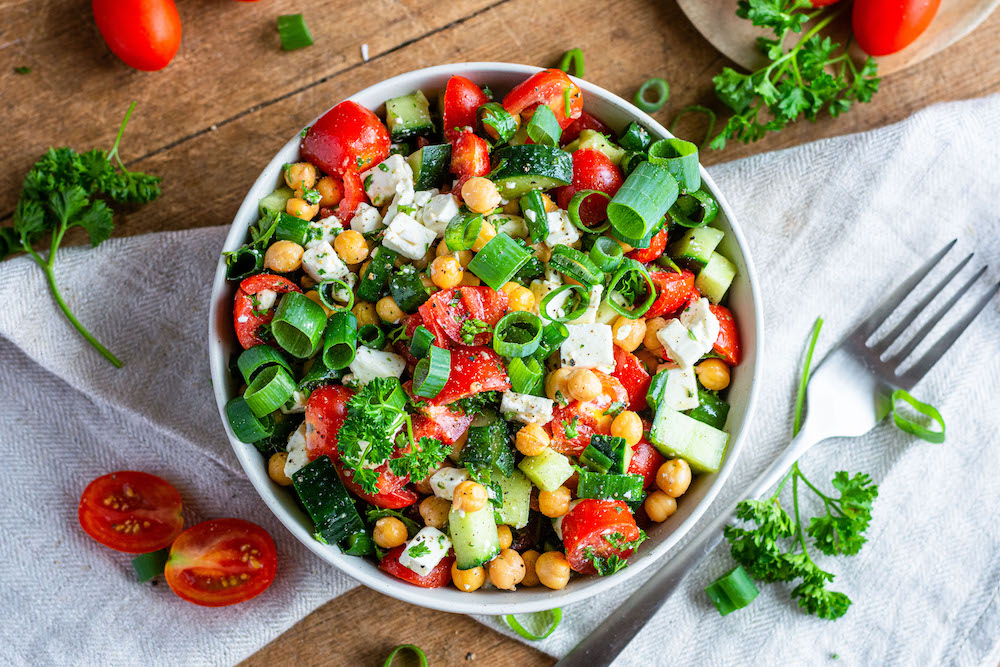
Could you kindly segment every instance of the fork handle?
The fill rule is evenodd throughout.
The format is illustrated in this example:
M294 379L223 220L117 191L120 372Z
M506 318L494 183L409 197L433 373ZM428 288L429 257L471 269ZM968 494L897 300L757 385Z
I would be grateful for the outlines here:
M557 663L555 667L592 667L611 664L652 617L679 588L684 579L723 539L722 527L735 518L735 502L709 523L657 572L641 586L566 656ZM774 485L806 450L824 438L811 429L808 420L799 434L767 470L762 473L740 498L758 498Z

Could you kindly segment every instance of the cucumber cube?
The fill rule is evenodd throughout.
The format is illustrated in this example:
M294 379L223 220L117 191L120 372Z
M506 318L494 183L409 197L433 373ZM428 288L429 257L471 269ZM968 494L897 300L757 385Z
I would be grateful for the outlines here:
M573 474L574 470L567 457L551 448L547 448L540 455L524 457L518 465L520 469L535 486L544 491L553 492L563 484Z
M694 472L716 472L720 467L728 441L727 433L672 409L661 403L658 407L650 433L650 441L664 456L681 458L687 461Z
M496 524L505 524L515 529L522 528L527 525L529 518L529 504L531 488L531 483L520 471L515 471L512 476L508 477L502 474L498 470L494 470L492 479L499 484L503 494L503 504L499 509L495 509Z
M713 252L707 263L698 274L695 283L696 288L713 304L718 304L724 297L737 273L735 265L726 258L717 252Z

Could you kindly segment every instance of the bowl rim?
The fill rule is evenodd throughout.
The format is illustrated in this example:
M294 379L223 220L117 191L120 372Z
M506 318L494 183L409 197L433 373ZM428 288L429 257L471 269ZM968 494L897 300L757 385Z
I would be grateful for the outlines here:
M764 345L762 307L759 285L747 241L730 205L704 167L699 163L701 177L725 214L745 267L754 320L752 326L755 343L754 365L744 416L737 432L732 434L725 460L703 497L681 523L643 558L610 577L593 577L586 585L527 598L522 591L499 596L467 595L455 589L457 596L433 594L443 589L423 589L387 575L367 560L341 554L338 548L321 543L281 504L266 475L258 475L261 456L254 446L236 440L225 413L228 378L223 374L228 365L219 335L222 315L219 300L227 288L225 263L220 255L211 293L209 315L209 358L214 394L222 423L236 456L259 496L284 527L313 553L359 583L388 596L423 607L457 613L497 615L543 611L585 600L626 582L657 562L695 527L728 481L743 449L757 404ZM531 75L546 68L503 62L459 62L411 70L373 84L338 101L374 95L378 98L379 89L390 89L406 81L418 82L438 77L475 72ZM250 195L265 178L273 181L275 168L283 162L280 155L301 139L298 131L277 152L260 173L238 209L225 240L223 251L241 246L247 230L236 222L255 217L258 201ZM661 124L626 100L591 82L571 77L584 92L600 98L633 120L640 122L655 135L673 137ZM326 113L327 109L310 121L309 126Z

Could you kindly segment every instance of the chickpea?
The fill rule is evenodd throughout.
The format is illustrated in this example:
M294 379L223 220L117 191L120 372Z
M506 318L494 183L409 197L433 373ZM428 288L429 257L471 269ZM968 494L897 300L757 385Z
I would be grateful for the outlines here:
M566 514L569 510L569 506L571 498L571 490L565 486L560 486L555 491L549 492L544 490L539 492L538 497L539 511L545 516L552 518L557 518Z
M484 213L492 210L500 205L501 197L494 183L486 178L478 176L470 179L462 185L461 194L464 201L470 210L479 213Z
M535 297L531 290L523 286L519 286L508 294L508 311L530 311L534 308L535 302Z
M515 440L515 445L519 452L527 456L534 456L539 454L549 446L550 442L550 437L541 425L533 423L524 426L517 433Z
M343 196L342 190L340 184L329 175L320 179L317 183L315 188L321 196L319 203L320 207L331 207L336 205L342 200Z
M292 163L285 169L284 176L286 184L293 190L301 190L304 188L311 188L316 184L317 176L317 170L315 166L307 162Z
M525 567L525 575L521 582L523 586L531 587L538 586L539 580L536 571L536 562L540 555L538 551L534 550L528 550L521 554Z
M501 287L499 291L510 297L510 294L520 287L522 286L516 282L511 281L506 283Z
M324 304L323 304L319 294L316 290L308 290L304 295L322 308L327 317L331 315L333 311Z
M548 375L545 382L546 394L550 400L556 400L557 393L561 393L565 398L567 394L566 382L572 370L569 368L560 368Z
M284 470L288 455L286 452L277 452L270 457L268 461L268 474L272 481L282 486L291 486L292 480L285 474Z
M465 271L463 274L462 279L460 284L463 286L481 286L481 279L477 276L471 272Z
M663 348L662 344L657 336L659 330L666 326L666 320L660 317L656 317L645 321L645 325L646 329L643 340L644 345L649 351L654 352Z
M456 561L451 566L452 583L460 590L466 592L472 592L479 589L485 583L486 575L484 568L479 566L466 570L459 570Z
M720 391L728 387L730 383L730 373L729 368L721 359L711 358L702 362L695 367L698 378L703 386L707 389L714 391Z
M448 515L451 505L446 499L435 496L428 496L419 504L419 512L424 521L425 525L429 526L442 530L447 523L448 519Z
M544 263L548 263L551 259L552 253L551 249L545 243L533 244L534 256Z
M548 195L542 192L541 196L544 206L546 212L552 212L558 210L558 207Z
M644 502L644 508L647 515L652 521L659 523L664 521L676 512L677 506L676 499L668 495L661 490L655 490L647 496Z
M286 201L286 212L290 215L305 220L311 220L319 213L319 204L311 204L302 198L296 197L292 197Z
M368 245L362 234L354 230L345 230L337 235L334 241L334 247L338 255L346 264L357 264L363 262L368 256L369 250Z
M673 498L681 497L689 488L692 477L690 465L684 459L671 459L662 464L657 472L656 485L667 495Z
M550 589L559 590L566 586L570 577L570 566L563 553L558 551L551 551L542 554L536 559L535 568L539 582Z
M650 374L652 374L658 370L658 367L662 360L652 352L647 349L641 349L634 353L636 356ZM663 351L661 347L659 351Z
M421 283L425 289L429 293L427 294L432 294L440 290L433 282L430 276L426 274L421 274L420 279Z
M574 399L585 402L589 401L599 395L602 391L602 384L594 372L588 369L579 369L572 372L568 378L567 383L567 389L570 396Z
M316 281L306 274L304 274L300 280L300 285L303 289L308 290L314 287L317 283Z
M511 546L513 539L512 531L508 525L501 524L497 526L498 537L501 550L507 549Z
M385 549L390 549L404 544L407 540L407 531L405 526L401 520L395 517L384 517L377 520L373 529L373 539L378 546Z
M378 318L375 305L369 302L363 301L358 301L351 310L357 319L359 328L366 325L378 324Z
M498 557L491 561L488 565L488 572L491 583L498 588L506 590L514 590L516 585L522 581L525 575L525 565L520 554L512 549L503 549Z
M431 264L431 279L434 285L442 289L447 289L455 287L461 283L463 277L464 271L458 260L454 257L450 255L444 255L435 258Z
M477 238L472 247L473 252L480 252L484 246L495 237L497 233L495 227L490 223L486 221L483 221Z
M378 301L375 307L378 316L384 321L391 324L395 324L402 320L405 315L391 296L385 296Z
M642 439L642 422L638 414L632 411L623 411L612 422L610 431L613 436L624 438L628 444L634 446Z
M469 479L458 484L454 490L452 506L455 510L467 512L475 512L483 508L487 502L487 494L485 488L480 484Z
M646 321L641 318L635 319L630 319L620 315L615 321L612 327L613 340L616 345L627 352L632 352L642 344L647 330Z
M304 249L299 245L293 242L285 240L279 240L271 245L265 253L264 266L267 269L279 273L287 273L300 269Z
M510 215L521 215L521 210L519 200L515 198L502 205L502 209L505 214Z

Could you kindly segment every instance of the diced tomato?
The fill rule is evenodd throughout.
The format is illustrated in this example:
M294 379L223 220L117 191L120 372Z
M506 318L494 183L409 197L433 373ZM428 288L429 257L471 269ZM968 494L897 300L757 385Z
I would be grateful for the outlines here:
M489 102L489 98L485 94L476 84L464 77L456 75L448 79L442 101L442 123L447 140L452 141L461 134L467 132L466 127L473 131L477 124L477 112L480 106Z
M343 194L336 212L337 217L346 225L352 219L357 208L360 203L366 200L367 196L364 190L360 176L355 172L346 172L343 176Z
M439 346L446 347L452 344L465 345L461 333L463 324L470 320L479 320L493 327L507 310L507 295L502 292L497 292L488 287L475 287L467 286L442 290L431 296L418 310L426 327L436 335L439 333L431 325L436 325L444 336L444 340L437 341ZM491 332L483 332L475 335L473 345L487 345L492 338Z
M650 245L646 248L638 248L628 253L628 257L642 263L649 263L661 256L665 249L668 238L668 229L666 224L663 229L652 237L650 241Z
M584 499L576 504L564 517L562 523L563 541L568 562L573 571L585 574L592 574L596 573L592 558L606 558L615 555L621 558L629 558L635 549L615 547L612 543L621 544L637 540L641 534L629 507L622 501Z
M554 450L564 454L579 455L590 442L590 436L596 434L607 434L610 430L608 420L602 420L605 411L617 402L622 407L627 406L629 398L624 386L618 379L595 370L595 374L602 383L602 392L588 402L574 400L563 406L557 405L553 411L553 419L551 423L551 446ZM567 426L570 431L576 430L577 436L566 435Z
M504 98L502 104L505 109L514 116L526 111L531 111L539 104L545 104L552 110L561 128L565 128L581 115L583 106L582 92L566 73L557 69L547 69L533 75L513 88ZM567 89L569 93L568 114L566 95ZM530 113L525 113L522 118L530 117Z
M148 553L169 546L181 532L183 525L181 496L173 486L161 478L144 472L132 471L120 471L104 475L90 482L82 494L78 509L78 520L84 531L96 541L115 550L131 553Z
M615 345L614 352L616 367L612 375L621 382L628 395L628 408L634 412L647 408L646 395L651 382L651 378L635 355Z
M476 176L486 176L491 171L488 143L482 138L472 133L464 133L453 140L450 168L451 172L459 177L453 192L460 194L462 183Z
M644 316L647 319L666 315L675 312L687 303L692 290L697 291L694 287L695 275L690 271L684 269L681 273L660 271L651 272L650 276L658 290L658 296Z
M414 441L418 440L422 436L437 438L445 444L453 444L467 431L474 417L461 410L452 410L448 405L433 405L429 404L420 404L419 409L421 413L413 418ZM408 383L405 389L410 390L412 386ZM420 402L422 398L410 396Z
M597 190L613 197L624 181L620 170L603 152L592 149L582 149L573 152L573 179L571 184L558 189L557 198L560 208L567 208L576 192L583 190ZM591 195L584 200L580 207L580 217L582 222L588 226L597 223L607 218L607 207L609 200L599 195Z
M571 122L567 127L563 129L559 142L563 145L570 143L579 137L582 131L586 129L593 130L605 135L610 135L613 131L600 120L583 110L579 117Z
M652 445L644 439L634 446L629 465L628 472L632 474L641 474L644 478L644 488L650 487L655 481L659 468L666 460L664 456Z
M409 481L409 476L398 477L388 468L388 464L383 464L376 469L379 473L379 478L377 483L378 493L374 494L367 493L360 485L354 482L350 473L345 470L338 457L331 457L342 482L347 490L370 503L378 507L389 509L399 509L415 504L420 496L406 486Z
M449 378L438 395L431 399L419 399L431 406L444 406L466 397L486 391L505 391L510 388L509 380L500 356L490 347L464 347L453 349L451 355L451 369ZM403 384L405 390L412 395L412 381Z
M719 321L720 325L719 337L714 345L714 350L722 356L724 362L734 366L739 363L740 355L740 349L739 336L735 321L731 312L728 308L718 305L710 305L710 309Z
M399 563L399 557L405 548L404 544L388 551L379 563L379 568L388 573L411 584L426 588L433 588L447 586L451 581L451 567L455 560L451 552L446 556L426 575L420 575Z
M388 155L391 142L387 128L374 113L353 101L347 100L334 107L313 124L307 131L300 145L300 151L303 159L315 165L328 174L342 175L348 172L364 171L385 159Z
M244 279L240 284L234 299L234 327L240 344L246 349L268 341L262 336L261 328L270 323L274 316L274 309L278 302L277 298L273 307L265 311L257 310L252 297L264 290L270 290L276 292L280 295L292 291L301 292L300 288L288 279L281 276L266 274L258 274Z

